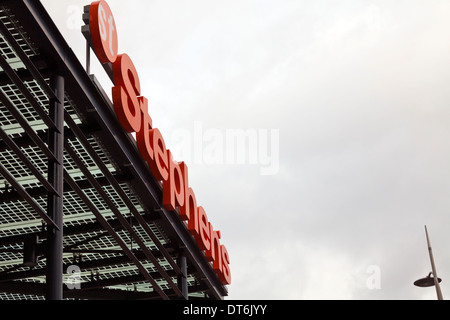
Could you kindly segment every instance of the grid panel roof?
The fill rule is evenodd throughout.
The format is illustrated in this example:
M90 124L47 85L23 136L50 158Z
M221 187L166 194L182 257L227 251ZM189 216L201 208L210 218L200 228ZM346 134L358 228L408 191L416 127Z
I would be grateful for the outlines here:
M174 288L178 275L173 263L177 257L171 240L155 217L154 209L143 204L137 196L126 170L115 163L96 130L83 130L83 136L78 136L75 129L96 127L71 98L71 93L66 88L64 104L65 117L66 148L64 152L64 168L67 174L64 187L64 250L63 261L65 270L72 264L80 267L79 277L82 287L101 289L106 297L122 297L159 298L157 288L171 295L177 292ZM37 264L32 267L24 265L24 240L30 236L37 236L36 248L45 248L46 236L46 224L35 208L18 193L17 187L22 188L42 210L46 210L48 193L36 175L4 138L0 140L0 163L17 184L15 189L5 176L0 174L0 299L40 299L44 297L43 285L45 281L46 257L41 251ZM46 94L45 86L50 86L51 70L40 70L45 83L39 82L29 71L27 67L32 60L44 60L20 23L6 6L0 6L0 23L5 26L9 34L0 33L0 56L21 79L26 91L15 83L6 69L0 68L0 92L8 99L0 101L0 127L7 136L18 148L40 175L46 178L48 158L42 146L48 146L46 139L49 128L36 109L36 105L48 115L50 97ZM188 266L187 282L193 296L208 296L197 275L197 271ZM66 291L67 298L89 299L94 297L84 290ZM147 275L124 253L124 245L130 254L138 258ZM11 36L28 59L17 53L11 43ZM100 217L108 222L113 231L105 230L101 224ZM42 140L42 145L37 145L29 133ZM136 213L148 221L145 226L137 219ZM152 276L159 288L147 281L148 276ZM80 167L78 161L88 170L90 177ZM168 255L160 251L162 247L167 248ZM29 129L25 128L20 119L24 120ZM111 179L117 179L117 185L111 183ZM78 186L75 190L70 179ZM66 281L71 274L65 274Z

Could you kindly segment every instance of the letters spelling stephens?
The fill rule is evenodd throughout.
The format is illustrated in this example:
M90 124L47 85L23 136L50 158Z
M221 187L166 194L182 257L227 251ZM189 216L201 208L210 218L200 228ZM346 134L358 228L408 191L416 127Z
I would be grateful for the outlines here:
M148 99L141 95L141 88L138 73L130 57L126 54L118 54L118 41L116 25L111 11L105 0L93 2L90 7L89 18L89 26L94 50L101 63L111 63L112 67L115 85L112 89L112 95L115 112L123 128L129 133L136 132L136 139L138 148L141 155L148 164L153 175L158 181L162 181L163 189L163 206L170 211L177 211L180 219L186 222L188 229L212 266L222 283L226 285L231 283L230 260L226 247L220 243L221 235L220 231L214 230L202 206L198 206L194 192L188 183L188 166L183 162L177 162L173 160L171 152L167 149L161 132L153 126L153 122L148 112Z

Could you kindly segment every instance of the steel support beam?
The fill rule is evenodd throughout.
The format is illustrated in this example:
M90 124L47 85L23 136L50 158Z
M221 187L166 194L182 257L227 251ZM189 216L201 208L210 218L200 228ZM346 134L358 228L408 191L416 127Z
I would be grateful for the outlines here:
M47 240L46 261L47 265L46 276L46 300L63 300L63 201L63 186L64 182L63 175L64 128L64 77L56 75L52 78L51 85L53 90L58 99L51 99L50 104L49 113L52 120L55 124L55 128L50 128L49 132L48 141L49 148L55 156L56 160L49 159L48 164L48 179L57 193L49 193L48 196L47 206L48 214L59 228L57 229L50 226L47 229Z
M19 192L14 189L10 191L0 193L0 203L4 204L5 203L10 202L19 201L23 200L23 196ZM31 188L23 189L33 198L43 197L47 195L49 190L44 187L35 187ZM114 176L118 183L127 183L130 179L129 175L125 172ZM87 189L92 188L88 180L80 180L76 182L81 189ZM95 178L101 186L106 186L110 185L108 181L103 177ZM66 183L64 183L64 192L71 192L72 188ZM158 218L155 214L154 221Z
M31 137L25 132L23 135L16 137L11 138L14 143L18 146L23 148L33 146L33 141ZM97 124L93 123L88 125L78 125L80 129L84 134L86 136L90 136L100 129ZM64 137L68 140L72 140L77 139L73 132L70 128L65 128ZM37 137L39 137L42 141L46 141L48 134L48 130L44 130L46 131L37 132ZM2 152L9 149L8 144L4 141L0 141L0 152Z
M187 272L187 259L183 249L181 250L178 255L177 262L178 265L181 270L182 274L177 276L177 284L179 288L182 293L185 300L188 300L188 293Z

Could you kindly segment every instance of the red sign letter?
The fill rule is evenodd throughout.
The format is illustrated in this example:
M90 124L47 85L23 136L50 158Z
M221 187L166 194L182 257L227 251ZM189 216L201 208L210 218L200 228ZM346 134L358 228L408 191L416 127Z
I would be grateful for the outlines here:
M134 65L129 56L125 54L121 54L117 58L113 65L114 78L116 86L112 88L113 101L114 107L119 120L122 125L127 132L139 132L141 128L141 115L140 104L138 98L140 95L140 81Z
M102 1L93 2L91 5L89 15L89 21L90 31L95 52L101 63L112 63L116 60L118 52L118 37L115 22L110 8L106 2L102 0Z
M169 176L167 180L163 181L163 203L165 207L169 210L176 210L176 208L184 205L184 200L185 183L183 180L183 175L179 164L172 159L172 154L168 149L167 153L169 162Z

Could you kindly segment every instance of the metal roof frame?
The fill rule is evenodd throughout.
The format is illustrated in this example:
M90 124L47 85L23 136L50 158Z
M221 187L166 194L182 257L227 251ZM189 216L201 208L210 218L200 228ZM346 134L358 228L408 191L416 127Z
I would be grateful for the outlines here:
M64 298L83 299L185 299L190 298L223 299L228 292L176 212L166 210L162 204L161 184L154 179L147 165L140 156L134 138L123 130L114 113L112 103L94 77L88 74L70 48L39 0L0 0L0 253L0 299L41 299L48 294L46 271L53 255L49 250L51 235L58 230L63 234L62 257L57 262L66 270L71 264L80 267L81 288L72 291L64 285ZM63 196L63 226L49 209L51 200ZM64 153L61 160L50 140L54 134L64 134ZM58 122L52 112L52 104L63 106L64 129L58 128ZM41 258L34 266L23 263L29 249ZM63 99L52 82L55 76L62 77L64 84ZM51 178L51 166L63 165L59 182Z

